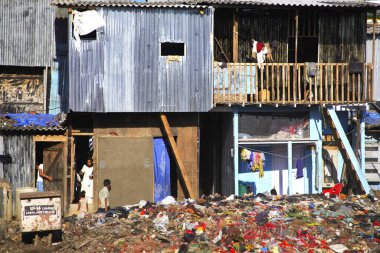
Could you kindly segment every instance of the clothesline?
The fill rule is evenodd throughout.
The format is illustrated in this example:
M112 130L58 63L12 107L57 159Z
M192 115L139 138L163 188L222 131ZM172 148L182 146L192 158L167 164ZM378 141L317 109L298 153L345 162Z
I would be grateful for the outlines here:
M288 159L288 157L283 155L280 155L275 153L259 150L251 148L248 148L244 146L240 145L239 146L240 148L244 148L250 151L256 152L260 152L265 154L269 154L271 155L280 157ZM312 155L313 154L310 154L303 157L297 159L295 158L291 158L292 160L296 160L300 159L302 160ZM346 134L346 136L350 134L356 130L354 129L352 130ZM288 150L288 148L285 148L283 149L279 149L275 151L278 151ZM298 144L298 148L300 146L305 146L308 144ZM329 146L333 144L334 143L330 143L326 145L323 146Z
M256 152L260 152L265 154L269 154L271 155L280 157L288 159L288 157L283 155L276 154L271 152L264 151L251 148L244 147L239 145L239 147L244 148L250 151ZM300 159L302 160L312 155L313 154L308 154L310 155L307 155L303 157L297 159L295 158L291 158L292 160L296 160Z

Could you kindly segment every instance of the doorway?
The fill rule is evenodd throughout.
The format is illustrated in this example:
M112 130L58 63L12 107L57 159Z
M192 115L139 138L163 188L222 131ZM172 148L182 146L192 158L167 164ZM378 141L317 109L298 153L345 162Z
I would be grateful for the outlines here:
M38 165L43 165L43 173L48 176L53 178L51 181L43 178L43 191L55 191L61 193L61 202L63 207L69 205L64 205L65 201L67 201L67 195L65 194L66 184L66 170L65 147L65 142L43 141L35 141L35 162L36 166L35 173L35 185L37 188L38 172Z
M178 194L177 191L178 179L177 175L178 171L177 166L170 150L168 140L163 138L154 138L153 149L154 173L154 202L160 201L168 196L172 196L176 199Z
M83 177L80 172L85 164L87 164L87 160L93 158L93 136L74 136L74 158L73 173L72 177L74 178L72 187L73 189L73 196L72 203L78 203L81 190L81 184Z

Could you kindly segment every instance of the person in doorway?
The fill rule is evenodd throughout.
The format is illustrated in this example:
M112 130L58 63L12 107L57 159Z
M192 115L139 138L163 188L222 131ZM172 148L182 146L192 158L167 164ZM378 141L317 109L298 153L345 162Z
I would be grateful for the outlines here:
M111 189L111 182L109 179L105 179L103 183L104 187L99 191L99 207L97 211L97 213L103 213L109 211L110 209L109 193Z
M92 161L93 160L89 159L87 160L87 164L83 165L80 175L83 176L81 184L81 191L85 191L86 192L86 196L89 204L92 204L93 198L93 166Z
M80 194L80 199L78 203L78 207L77 211L79 212L78 217L78 219L81 219L85 217L88 212L88 202L86 198L86 192L84 191L83 190Z
M43 164L39 164L37 168L37 164L36 166L38 171L37 175L37 179L36 183L37 191L39 192L43 192L44 190L44 185L43 187L44 181L45 180L49 180L47 181L52 182L54 178L51 176L46 175L43 171Z

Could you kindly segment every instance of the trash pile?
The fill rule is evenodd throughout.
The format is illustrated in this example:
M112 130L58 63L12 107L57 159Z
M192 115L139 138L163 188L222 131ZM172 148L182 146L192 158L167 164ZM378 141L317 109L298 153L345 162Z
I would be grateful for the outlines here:
M171 197L166 198L162 203L156 204L145 201L141 201L138 205L111 209L107 214L90 214L80 219L76 216L64 218L63 225L63 241L54 247L56 252L217 252L270 252L274 253L297 252L380 252L380 205L376 198L369 196L356 196L348 197L344 200L328 198L322 195L274 196L259 194L255 196L240 197L234 196L224 197L217 195L201 198L196 201L188 200L184 202L177 202ZM20 235L9 230L9 238L0 242L0 251L4 252L5 247L12 245L13 249L23 246L20 240Z

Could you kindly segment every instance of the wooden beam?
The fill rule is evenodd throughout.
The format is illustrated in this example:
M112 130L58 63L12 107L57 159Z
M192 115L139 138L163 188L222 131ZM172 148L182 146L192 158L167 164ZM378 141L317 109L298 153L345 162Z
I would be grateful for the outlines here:
M374 80L374 75L375 71L373 71L375 68L375 63L376 42L376 35L377 17L377 13L376 9L374 9L373 14L373 34L372 41L373 39L372 52L372 71L371 82L370 87L371 85L371 91L373 91ZM369 101L373 101L373 94L368 94L369 96Z
M236 8L233 13L233 62L236 63L238 62L238 9Z
M185 166L184 165L179 151L177 145L175 141L169 124L167 118L165 114L161 114L160 116L163 126L164 129L169 141L170 146L175 158L177 164L181 173L181 175L185 183L186 189L191 199L196 199L196 197L191 187L191 183L187 175Z

